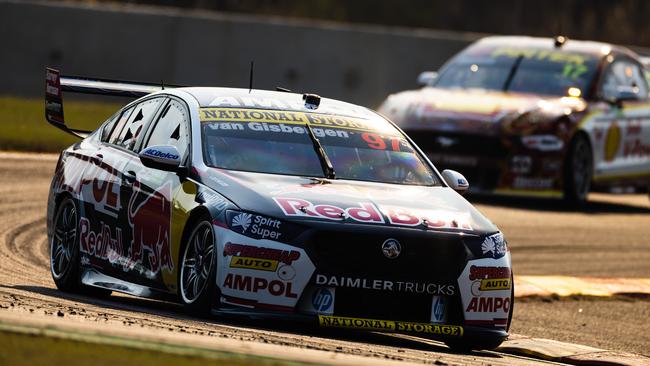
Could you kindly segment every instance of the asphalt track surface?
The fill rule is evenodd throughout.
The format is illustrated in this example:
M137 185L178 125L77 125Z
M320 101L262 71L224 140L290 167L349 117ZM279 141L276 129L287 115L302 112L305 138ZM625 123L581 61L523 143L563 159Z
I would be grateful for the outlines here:
M45 224L45 204L50 181L56 160L52 155L0 154L0 310L32 317L65 317L66 321L82 324L87 327L135 328L152 334L193 335L208 338L211 343L227 339L256 345L269 344L283 345L286 352L300 352L305 349L326 351L332 354L364 355L370 359L404 362L471 365L524 365L543 364L547 362L493 352L477 352L469 355L453 354L441 343L375 333L336 332L302 328L289 324L257 321L216 319L207 321L187 316L178 305L119 295L101 299L63 293L56 290L49 274ZM516 274L557 274L621 277L650 277L649 259L650 213L646 196L616 197L603 196L580 212L542 201L477 199L479 209L501 227L510 242ZM614 349L647 354L648 336L639 334L647 328L649 302L644 299L605 299L588 321L601 322L605 325L595 325L583 343L595 346L607 345ZM587 330L581 319L576 330L562 322L570 322L573 309L589 299L566 300L531 299L517 302L513 328L515 333L551 338L555 335L570 340L578 332ZM610 315L621 312L618 318L637 317L626 322L627 333L613 327L601 335L617 318ZM613 332L620 341L607 342ZM619 301L629 306L621 308Z

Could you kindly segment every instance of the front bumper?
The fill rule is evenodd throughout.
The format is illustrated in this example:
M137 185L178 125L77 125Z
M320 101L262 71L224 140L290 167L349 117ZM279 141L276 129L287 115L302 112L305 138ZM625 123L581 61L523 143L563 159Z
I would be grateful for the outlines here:
M325 328L352 329L411 334L439 340L488 336L498 340L507 337L507 323L511 293L510 258L501 234L485 236L458 232L435 232L417 229L396 229L391 227L330 223L316 223L292 240L293 245L267 240L258 240L240 235L225 228L217 228L221 245L217 286L221 289L214 314L243 316L267 319L290 319ZM382 254L381 245L388 237L402 242L402 252L398 258L389 259ZM506 286L484 289L483 282L507 276ZM253 265L258 255L274 262L271 269Z
M522 144L520 136L491 136L416 130L406 132L440 170L449 169L458 171L466 177L470 184L470 192L481 193L512 194L539 196L561 196L562 188L564 150L544 151L527 148Z

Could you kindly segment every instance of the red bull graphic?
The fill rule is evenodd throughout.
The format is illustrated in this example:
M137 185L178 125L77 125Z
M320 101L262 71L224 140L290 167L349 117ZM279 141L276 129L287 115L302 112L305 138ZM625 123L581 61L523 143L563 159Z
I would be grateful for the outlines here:
M130 260L133 265L141 261L144 253L148 253L149 269L156 274L161 268L172 271L174 266L171 257L170 235L171 217L171 183L167 182L158 190L149 193L143 190L140 182L136 181L133 186L133 192L128 205L128 219L133 233L133 237L130 255Z

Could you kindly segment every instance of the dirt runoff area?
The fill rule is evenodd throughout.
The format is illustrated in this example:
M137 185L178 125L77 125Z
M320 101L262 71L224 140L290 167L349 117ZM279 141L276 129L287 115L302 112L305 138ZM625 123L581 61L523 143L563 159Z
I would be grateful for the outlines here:
M394 336L375 334L340 334L318 330L308 331L273 326L252 322L217 320L209 322L187 317L177 305L117 295L104 300L65 294L56 290L49 274L45 222L45 207L50 180L56 161L55 155L0 154L0 312L60 318L100 328L108 326L143 329L151 333L192 334L217 340L222 338L250 342L365 356L371 359L444 364L538 364L538 361L492 352L464 355L452 354L444 345L434 342L418 342ZM596 195L594 203L579 211L557 206L557 202L477 199L479 209L500 226L508 239L512 251L515 274L581 275L612 277L649 277L650 213L646 196L624 196ZM600 299L517 299L512 333L581 343L596 347L647 354L650 341L647 334L649 301L645 299L632 297Z

